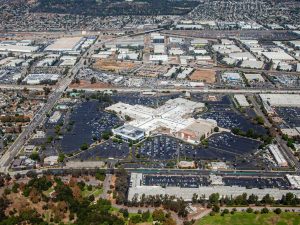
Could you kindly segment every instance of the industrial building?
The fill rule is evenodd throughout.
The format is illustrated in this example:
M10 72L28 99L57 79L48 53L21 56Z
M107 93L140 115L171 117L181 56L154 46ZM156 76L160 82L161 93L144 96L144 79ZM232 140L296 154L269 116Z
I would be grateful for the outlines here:
M195 111L201 111L205 108L205 104L188 100L183 98L169 99L165 104L156 109L140 105L131 105L120 102L106 108L106 110L115 112L117 114L122 118L131 118L131 121L126 124L128 125L145 132L147 136L157 133L162 133L173 136L193 144L200 144L200 138L209 136L217 125L216 121L213 120L195 119L190 116Z
M14 52L25 53L29 53L38 51L39 47L40 46L30 46L14 45L0 45L0 53L1 51L6 52Z
M253 82L265 82L265 81L261 74L252 74L246 73L248 74L244 74L244 75L248 82L252 83Z
M267 59L271 61L277 60L281 61L279 60L286 61L293 61L294 59L293 57L283 51L279 52L264 52L262 53Z
M277 107L300 107L300 95L298 94L260 94L260 97L263 102L267 102L270 106Z
M240 107L249 107L250 105L247 100L245 96L246 95L238 94L236 95L234 95L234 97L237 103Z
M239 73L231 72L226 72L222 74L222 80L225 82L240 81L241 81L241 77Z
M47 82L55 82L59 79L60 75L56 74L29 74L28 76L23 79L23 82L27 84L30 84L35 85Z
M280 150L277 145L272 144L270 145L269 146L269 150L270 152L273 156L277 164L282 167L287 167L288 165L287 161L286 160L282 154Z
M245 68L258 69L262 69L264 65L265 64L261 61L247 60L245 60L241 63L240 67Z
M57 40L52 44L48 46L45 50L45 51L60 52L70 52L70 53L78 51L83 43L85 39L84 39L81 37L65 37Z
M292 188L296 189L300 189L300 176L298 175L291 175L287 174L286 176Z

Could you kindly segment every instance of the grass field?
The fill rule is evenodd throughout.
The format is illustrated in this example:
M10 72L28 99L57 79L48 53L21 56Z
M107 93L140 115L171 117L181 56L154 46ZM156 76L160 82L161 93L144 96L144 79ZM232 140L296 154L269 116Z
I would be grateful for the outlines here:
M237 212L233 215L229 214L222 216L219 214L215 216L207 216L203 218L195 223L197 225L300 225L300 214L296 213L288 212L282 212L279 216L274 213L262 214L258 214L242 212Z
M102 188L93 187L91 191L90 192L87 188L87 186L85 186L83 191L81 193L83 198L84 197L88 197L93 194L96 198L97 197L101 194L102 194L103 190Z

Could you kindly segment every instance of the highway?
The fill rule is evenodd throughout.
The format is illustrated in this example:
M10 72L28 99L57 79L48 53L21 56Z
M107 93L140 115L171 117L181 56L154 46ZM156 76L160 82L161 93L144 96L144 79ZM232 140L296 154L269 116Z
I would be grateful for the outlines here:
M232 89L200 88L199 87L193 88L187 88L189 87L183 88L184 87L180 88L159 88L159 92L180 92L187 91L193 93L205 93L226 94L264 94L268 93L275 94L300 94L300 89L246 89ZM71 89L82 90L88 92L103 91L107 91L114 90L120 92L145 92L154 91L150 88L136 87L111 87L109 88L73 88Z

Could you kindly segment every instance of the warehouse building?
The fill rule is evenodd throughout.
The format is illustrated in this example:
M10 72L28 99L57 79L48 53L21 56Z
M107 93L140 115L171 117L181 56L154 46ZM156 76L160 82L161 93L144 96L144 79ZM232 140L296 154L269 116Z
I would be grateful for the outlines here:
M292 188L296 189L300 189L300 176L298 175L291 175L287 174L286 176Z
M246 73L248 74L244 74L245 77L249 83L256 82L265 82L265 81L261 74L250 74Z
M271 154L272 154L277 164L282 167L287 167L288 165L288 164L286 160L282 154L280 150L277 145L271 144L273 145L269 145L269 150Z
M45 51L60 52L68 52L70 53L79 51L82 43L83 43L85 39L81 37L65 37L57 40L52 44L48 46L45 50Z
M236 95L234 95L235 100L236 100L238 105L241 107L249 107L250 105L247 100L245 96L246 95L238 94Z
M226 82L239 81L241 81L241 77L239 73L230 72L226 72L222 74L222 80Z
M298 94L260 94L260 97L263 102L267 102L270 106L277 107L300 107L300 95Z
M30 53L38 51L39 47L40 46L29 46L13 45L0 45L0 53L1 51L6 52L13 52L26 53Z
M28 76L23 79L23 82L27 84L38 85L36 84L47 83L53 83L57 82L60 76L61 75L55 74L29 74Z
M294 61L294 58L288 54L283 51L279 52L265 52L261 53L270 61L272 60L273 61L277 61L275 60L282 61L280 60L285 61Z

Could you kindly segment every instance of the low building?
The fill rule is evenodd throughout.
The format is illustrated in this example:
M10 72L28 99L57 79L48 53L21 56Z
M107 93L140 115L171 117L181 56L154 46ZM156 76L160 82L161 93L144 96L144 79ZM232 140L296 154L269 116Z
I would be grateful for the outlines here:
M136 127L129 125L124 125L120 127L112 130L113 134L117 136L119 136L123 139L129 141L138 141L142 140L145 136L145 131Z
M260 97L263 102L267 102L270 106L277 107L300 107L300 95L298 94L260 94Z
M238 105L241 107L249 107L250 105L247 100L245 96L246 95L238 94L236 95L234 95L235 100L236 100Z
M49 123L57 123L61 117L61 112L59 111L55 111L51 117L49 119Z
M194 161L180 161L177 166L179 167L177 168L184 169L189 169L196 168L196 165Z
M25 146L24 147L24 152L29 154L33 152L36 146L34 145L27 145Z
M253 82L265 82L265 81L261 74L252 74L246 73L248 74L244 74L244 75L248 82L252 83Z
M291 175L287 174L286 177L288 180L292 188L296 189L300 189L300 176L298 175Z
M286 160L282 154L280 150L277 145L271 144L273 145L269 145L269 150L273 156L277 164L282 167L287 167L288 165L288 164Z
M55 74L29 74L28 76L23 79L23 82L27 84L35 85L43 83L49 83L51 84L57 82L60 76L61 75Z
M52 166L57 164L58 162L58 156L47 156L49 157L45 157L44 160L44 165L47 166Z
M226 163L224 162L211 162L210 165L211 169L214 170L224 170L228 169L228 167Z
M150 55L150 56L149 60L153 62L167 62L168 60L168 55Z
M222 77L223 81L227 82L236 81L241 81L241 77L239 73L231 72L226 72L222 74Z
M264 52L262 53L270 62L271 60L274 61L278 60L285 61L294 61L294 58L288 54L283 51L281 52Z

